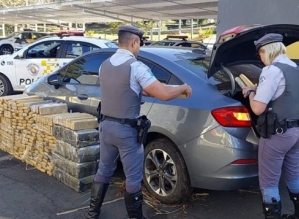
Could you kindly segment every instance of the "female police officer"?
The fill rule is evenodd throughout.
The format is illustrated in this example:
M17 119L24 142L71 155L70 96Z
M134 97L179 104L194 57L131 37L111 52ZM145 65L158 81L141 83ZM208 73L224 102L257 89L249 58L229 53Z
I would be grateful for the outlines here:
M100 68L99 75L101 91L101 107L102 119L100 125L100 138L101 142L99 167L91 189L91 198L89 211L85 215L85 219L95 219L99 218L101 207L112 176L117 164L116 161L119 154L122 162L126 180L125 202L127 211L130 218L140 219L144 218L142 212L142 195L141 186L144 155L143 145L137 142L137 131L135 127L132 127L132 121L139 116L141 100L141 95L150 95L162 100L169 100L175 98L184 93L188 98L191 94L191 88L186 84L176 87L166 86L158 81L147 66L136 60L142 41L143 31L133 26L120 26L118 33L119 48L113 56L102 63Z
M299 130L298 126L299 118L299 91L298 87L299 77L299 69L295 63L286 56L286 48L282 42L283 36L279 34L273 34L271 33L266 35L254 42L257 51L262 61L265 65L260 76L258 87L247 87L243 89L243 96L249 98L251 108L254 113L259 116L258 121L258 125L261 131L261 136L259 144L259 182L262 194L264 214L266 219L278 219L282 218L295 219L299 219ZM280 177L283 175L289 190L290 197L294 204L296 212L292 215L285 215L281 216L281 204L278 186Z

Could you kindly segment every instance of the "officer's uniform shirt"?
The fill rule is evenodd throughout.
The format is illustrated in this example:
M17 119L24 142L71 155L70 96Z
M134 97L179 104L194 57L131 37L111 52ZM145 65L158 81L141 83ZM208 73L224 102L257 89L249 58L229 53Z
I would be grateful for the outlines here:
M284 76L281 70L277 67L273 65L269 65L269 66L264 67L261 74L259 79L259 83L257 89L256 94L253 99L260 102L267 104L272 100L274 100L277 98L284 92L285 88L285 84L286 84ZM292 61L284 54L278 56L274 59L272 63L278 62L281 63L287 64L291 66L296 67L297 65Z
M139 61L134 61L136 62L131 63L131 71L130 86L133 91L138 95L139 95L141 91L152 83L157 80L148 66ZM130 59L134 57L134 56L130 51L123 49L118 49L115 54L112 55L110 59L110 63L114 66L118 66L124 63ZM100 71L99 69L99 73L100 75Z

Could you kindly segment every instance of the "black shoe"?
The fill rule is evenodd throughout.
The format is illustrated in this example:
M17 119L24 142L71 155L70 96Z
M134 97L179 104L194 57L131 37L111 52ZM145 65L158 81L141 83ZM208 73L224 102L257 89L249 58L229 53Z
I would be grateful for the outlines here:
M140 191L136 193L129 193L125 191L124 195L125 197L125 203L127 211L129 218L134 219L146 219L143 215L142 210L142 206L143 198L142 191Z
M93 182L91 189L91 193L90 206L89 211L84 215L85 217L85 219L98 219L101 211L101 207L105 196L109 186L109 184L103 183Z
M289 190L289 194L291 201L292 199L293 205L294 203L295 213L293 215L289 215L285 214L282 216L282 219L299 219L299 194L291 193Z
M267 203L263 202L263 208L265 216L265 219L281 219L281 201L277 202L275 198L272 198L272 203Z

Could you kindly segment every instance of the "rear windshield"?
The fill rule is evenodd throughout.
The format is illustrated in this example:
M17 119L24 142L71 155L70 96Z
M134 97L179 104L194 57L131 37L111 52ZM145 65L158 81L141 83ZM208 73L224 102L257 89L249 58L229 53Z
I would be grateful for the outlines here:
M208 59L202 58L198 59L186 59L175 61L178 64L189 70L198 76L202 78L206 78L207 77L207 73L209 66L210 63Z

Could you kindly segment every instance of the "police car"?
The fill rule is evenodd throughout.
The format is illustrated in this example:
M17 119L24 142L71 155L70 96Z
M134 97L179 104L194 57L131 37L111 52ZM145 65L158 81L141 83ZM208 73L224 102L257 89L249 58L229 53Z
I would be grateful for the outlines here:
M33 31L30 29L26 29L26 31L16 32L13 33L4 38L1 38L0 41L0 55L7 54L12 54L14 51L15 47L16 47L23 44L30 43L31 43L40 38L46 36L50 36L54 34L47 32L41 32Z
M95 50L102 48L117 48L118 46L116 42L102 39L77 36L66 36L62 37L51 37L32 43L11 55L0 55L0 96L3 96L12 94L16 91L24 91L26 87L44 75L49 74L61 67L73 59L88 51Z

